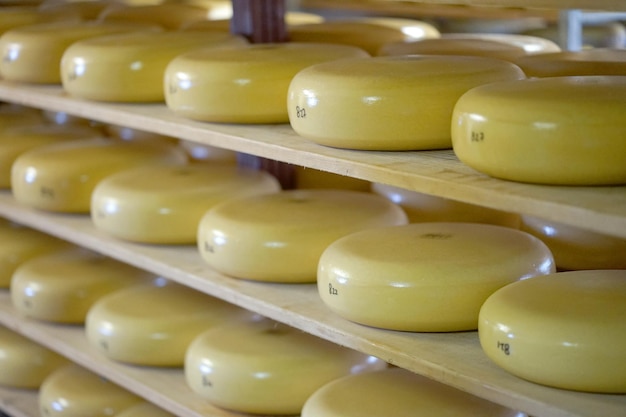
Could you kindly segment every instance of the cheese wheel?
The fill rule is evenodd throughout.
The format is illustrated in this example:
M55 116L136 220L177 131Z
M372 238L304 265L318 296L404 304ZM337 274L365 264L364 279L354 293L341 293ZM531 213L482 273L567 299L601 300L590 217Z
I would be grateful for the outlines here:
M101 12L98 17L101 21L126 22L138 22L148 24L155 24L160 26L167 30L172 31L177 30L193 22L202 21L209 19L230 17L232 14L232 8L228 1L215 2L207 3L203 5L179 2L164 2L157 4L131 5L112 4Z
M72 13L61 13L51 10L42 10L34 6L19 6L4 6L0 8L0 34L12 29L24 26L55 21L71 21L75 22L80 20L80 17Z
M299 72L293 79L289 88L287 99L290 123L296 132L303 137L317 143L333 147L366 150L385 150L390 151L452 148L450 137L450 121L454 104L463 93L476 86L497 81L520 79L524 77L523 71L512 63L491 58L462 56L409 56L346 59L314 65Z
M301 417L413 417L417 416L446 417L452 416L459 417L487 416L494 417L519 417L526 415L482 399L435 381L400 368L389 368L381 370L342 377L326 384L314 392L307 400L302 409Z
M211 164L206 163L183 166L145 166L122 171L107 177L98 184L92 193L91 208L91 218L96 228L118 238L138 242L158 244L196 244L198 224L206 211L220 202L234 198L274 192L278 192L281 188L278 180L268 173L263 171L239 168L235 165Z
M11 167L15 160L22 154L31 149L50 144L60 143L66 141L102 137L102 132L94 127L73 125L55 125L39 123L38 124L26 125L5 129L0 136L0 188L10 188L11 184Z
M198 248L203 259L216 270L233 277L253 280L290 283L315 282L319 256L328 245L340 237L359 230L390 225L406 224L406 215L399 206L371 193L347 190L309 189L305 190L290 190L264 195L236 199L224 202L207 211L200 222L198 230Z
M177 56L194 49L243 44L247 42L244 38L226 33L211 32L169 31L155 33L145 32L138 32L99 37L76 42L64 52L61 62L61 79L64 90L70 95L88 100L123 102L160 102L164 100L164 90L163 79L168 63Z
M318 290L322 300L332 311L349 320L365 325L387 329L418 332L443 332L475 330L478 324L478 316L481 305L494 291L512 282L554 272L555 268L553 257L546 245L532 235L506 227L472 223L426 222L397 227L377 228L354 233L339 239L329 245L320 257L317 280Z
M372 183L371 190L375 193L380 195L401 206L407 215L410 223L425 222L466 222L492 224L514 228L520 228L520 214L490 208L427 194L411 190L380 183Z
M306 400L315 390L336 378L355 373L380 369L386 366L383 361L335 344L266 318L253 316L247 319L210 329L198 336L190 345L185 358L185 378L190 388L216 406L239 412L268 415L298 415Z
M68 15L76 15L82 20L93 20L97 19L101 12L110 6L111 2L104 0L51 0L47 1L45 0L37 7L40 12Z
M41 415L51 417L109 417L144 400L123 388L92 372L76 364L69 364L55 371L46 378L40 387L38 401Z
M93 21L82 21L80 22L54 22L31 25L15 28L4 33L0 38L0 56L4 58L0 62L0 76L7 80L27 83L54 84L61 83L60 63L64 52L71 44L82 39L110 34L137 31L148 31L154 33L156 29L154 27L119 23L108 23Z
M323 22L297 25L294 25L289 28L289 37L292 42L298 42L329 43L347 45L357 47L364 50L373 56L383 44L398 41L403 41L411 38L403 32L401 28L369 22L349 20L327 20Z
M513 62L518 58L526 56L527 52L519 46L493 40L481 39L464 39L435 38L431 39L423 39L411 42L397 42L383 45L376 55L383 56L408 55L414 54L423 55L454 55L479 56L495 58Z
M366 52L356 47L340 45L289 42L285 43L240 45L216 50L197 50L178 56L169 63L165 75L165 99L168 107L179 115L193 119L211 122L238 123L287 123L289 119L286 103L287 90L292 79L300 70L317 63L342 59L369 56Z
M194 21L184 24L181 28L181 30L210 30L224 31L228 32L231 28L231 18L222 18L220 19L214 19ZM314 13L291 10L286 10L284 16L285 23L289 27L293 25L308 24L320 23L324 21L324 17Z
M591 75L622 75L626 76L626 50L620 49L594 48L577 51L564 51L529 55L525 57L521 57L514 62L530 77L578 76Z
M67 364L67 360L61 356L45 347L3 326L0 326L0 385L16 388L27 389L38 389L45 378L57 369Z
M445 33L440 36L447 39L477 39L497 41L517 46L523 48L528 54L556 52L561 51L560 45L548 39L537 36L501 33Z
M372 24L399 30L405 35L405 41L409 42L422 39L433 38L439 38L441 35L437 27L430 23L416 19L385 16L362 16L353 18L335 19L336 20L350 22L357 22Z
M582 227L572 226L557 222L545 220L534 216L521 215L521 229L541 239L550 249L554 256L557 268L563 270L610 269L626 269L626 238L609 235L588 230Z
M11 282L11 298L13 306L25 316L44 321L73 324L83 324L88 311L95 302L104 296L117 290L149 280L151 274L115 260L82 248L72 249L39 256L23 263L14 272Z
M168 412L162 409L151 403L147 402L142 402L125 409L114 416L117 417L175 417L175 415Z
M27 227L12 222L2 221L0 224L0 288L9 288L13 274L20 265L30 259L47 254L66 249L72 246L72 245L62 240L52 236Z
M364 180L348 176L311 168L299 166L294 166L295 188L300 189L345 189L359 191L369 191L371 186L369 181Z
M98 300L89 311L85 323L86 334L89 342L107 357L114 360L137 365L172 367L183 367L185 352L193 339L201 333L213 326L230 320L244 314L244 310L185 286L157 278L153 283L141 285L119 290Z
M626 270L589 270L560 272L511 284L499 290L487 299L481 309L479 321L479 340L485 353L495 364L514 375L532 382L562 389L606 393L626 393L626 321Z
M465 94L458 100L452 116L452 139L454 152L461 161L480 172L498 178L522 182L557 185L610 185L626 183L626 143L623 138L626 127L626 76L583 76L579 77L555 77L494 83L474 88Z
M184 164L187 159L183 151L175 145L166 142L142 140L132 141L123 141L104 138L71 141L38 147L22 154L16 159L12 167L11 185L14 198L20 203L42 210L77 213L90 213L91 193L98 182L113 173L142 164Z

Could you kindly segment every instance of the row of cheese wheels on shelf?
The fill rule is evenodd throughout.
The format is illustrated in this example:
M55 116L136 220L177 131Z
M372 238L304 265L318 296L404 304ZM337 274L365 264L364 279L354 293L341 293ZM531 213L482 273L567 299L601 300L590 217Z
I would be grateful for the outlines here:
M546 184L587 185L613 185L626 183L623 139L626 80L626 49L593 48L579 52L564 52L552 41L533 36L505 34L442 34L428 23L365 18L360 21L334 21L289 25L290 43L251 44L242 36L231 34L223 21L195 21L173 31L145 12L141 18L124 16L122 12L91 20L20 26L7 31L0 38L0 75L7 80L29 83L60 83L69 95L90 100L113 102L165 102L174 113L189 119L218 123L289 123L301 137L325 146L353 149L391 151L453 149L461 161L481 172L501 179ZM417 29L418 34L406 35L406 26Z
M460 213L435 220L425 217L410 218L399 203L412 207L408 199L404 201L380 184L376 193L343 189L312 189L282 190L270 175L255 170L252 174L252 191L246 192L243 185L233 185L232 178L240 178L242 170L231 163L187 163L182 160L146 160L154 140L138 139L142 152L127 152L129 141L116 148L110 162L104 150L112 141L100 138L95 144L92 138L36 147L16 157L11 174L12 193L18 202L36 209L90 215L95 227L117 238L140 243L195 245L208 266L231 278L284 283L317 283L321 298L333 311L350 320L375 327L417 332L477 330L481 323L496 330L491 336L509 339L510 322L507 326L492 318L479 319L484 302L500 288L539 275L554 275L557 266L551 249L538 238L518 229L520 216L456 204ZM560 285L576 287L577 280L587 281L594 273L605 288L599 291L623 300L625 240L580 232L583 237L561 242L566 246L579 239L583 251L598 251L600 258L588 257L593 273L576 274L581 278L566 279ZM620 310L592 303L586 314L594 318L572 327L571 340L588 334L583 328L600 320L619 326L608 318L621 314ZM588 379L564 386L581 389L624 391L619 383L610 387L590 384ZM551 295L539 298L559 312L566 309L556 305ZM501 226L477 223L479 215L487 215ZM601 382L612 378L593 362ZM179 149L170 143L165 155L178 155ZM557 238L550 246L565 253ZM606 336L619 338L621 331L615 329ZM619 381L624 371L613 368ZM165 149L161 139L156 139L158 149ZM498 357L502 349L492 349L491 354ZM499 339L495 346L512 344ZM544 235L555 234L552 225ZM561 343L547 344L558 350ZM581 289L581 296L594 296ZM32 289L26 288L19 293L28 294ZM418 194L423 204L429 200ZM602 272L598 268L620 270ZM487 352L494 344L486 342ZM599 241L609 246L598 248ZM624 341L612 340L614 346ZM585 246L592 237L595 243ZM120 160L132 166L119 165ZM600 279L605 274L613 278Z

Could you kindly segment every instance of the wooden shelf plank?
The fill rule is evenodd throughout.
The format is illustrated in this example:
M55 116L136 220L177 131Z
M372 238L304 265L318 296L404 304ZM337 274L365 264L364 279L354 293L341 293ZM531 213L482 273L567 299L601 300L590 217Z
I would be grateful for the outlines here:
M39 417L38 400L38 390L16 389L0 385L0 411L12 417Z
M349 322L332 313L321 301L314 284L295 285L254 282L225 277L211 270L201 258L195 246L176 247L127 243L110 237L95 229L88 216L45 213L15 204L10 194L0 194L0 215L57 236L184 284L196 289L334 342L381 358L390 363L429 377L481 397L527 413L536 417L623 417L626 412L626 395L606 395L578 393L544 387L524 381L505 372L489 361L480 348L476 332L436 334L397 332L371 328ZM94 360L87 346L80 345L74 354L85 364ZM159 392L169 392L170 388L158 386L143 394L157 397ZM43 341L50 335L53 344L61 343L51 331L39 337ZM26 321L13 325L24 331L33 323ZM118 370L113 367L105 369L106 375L114 377ZM125 379L127 374L123 373L120 378Z
M65 112L82 117L149 131L290 163L400 187L502 210L532 215L609 234L626 237L626 186L598 187L566 187L525 184L495 179L479 173L459 161L451 150L414 152L382 152L335 149L316 144L299 137L289 125L242 125L212 124L188 120L175 116L164 104L105 104L69 98L59 86L26 86L0 81L0 99L49 110Z
M180 417L245 417L245 415L232 413L212 406L204 399L190 390L186 384L182 368L166 368L131 366L110 360L90 345L86 338L83 326L53 324L30 319L21 315L12 306L8 290L0 290L0 323L53 350L82 366L93 371L164 409Z

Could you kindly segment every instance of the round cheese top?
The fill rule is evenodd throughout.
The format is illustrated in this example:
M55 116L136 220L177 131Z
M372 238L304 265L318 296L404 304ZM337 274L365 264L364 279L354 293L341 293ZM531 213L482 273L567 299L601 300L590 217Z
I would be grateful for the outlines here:
M57 369L68 364L68 360L36 342L6 327L0 325L0 385L17 388L34 389L38 389L42 382L53 372Z
M594 270L559 272L510 284L497 291L487 299L481 309L479 321L479 339L484 351L496 364L515 375L533 382L559 388L572 390L609 393L626 393L626 352L623 348L626 341L626 270Z
M496 82L474 88L462 96L456 103L452 118L452 140L455 153L460 160L476 170L494 177L516 181L557 185L605 185L626 183L626 143L623 139L626 128L626 76L570 76L526 79L513 81Z
M407 218L401 208L381 197L371 193L347 190L313 189L301 189L236 199L221 203L208 210L201 220L198 233L198 247L203 258L213 267L224 274L239 278L265 281L286 282L314 282L319 256L329 243L340 237L358 230L386 225L406 224Z
M323 386L310 396L304 405L301 413L301 417L414 417L418 415L437 417L446 417L450 416L467 417L481 415L495 417L520 417L522 414L421 376L400 368L390 368L381 370L342 377Z
M547 246L532 235L506 227L473 223L452 223L426 222L394 227L382 227L356 232L338 239L325 249L319 260L317 282L321 299L335 312L347 319L371 326L408 331L456 331L476 329L479 310L484 300L496 290L512 282L555 271L554 260Z
M522 48L529 54L553 52L562 51L558 44L548 39L536 36L505 33L445 33L440 36L447 39L479 39L496 41L511 44Z
M343 347L266 318L252 315L246 319L210 329L198 336L190 345L185 359L185 374L188 385L196 392L217 406L240 412L269 415L291 415L298 414L307 398L319 387L339 377L353 373L375 370L387 366L383 361L353 350Z
M626 75L626 50L622 49L594 48L577 51L565 51L536 54L521 57L514 61L530 77L576 76L593 75Z
M45 379L40 388L38 398L40 411L42 415L53 417L68 417L105 416L115 414L144 400L123 388L78 365L70 364L56 370Z

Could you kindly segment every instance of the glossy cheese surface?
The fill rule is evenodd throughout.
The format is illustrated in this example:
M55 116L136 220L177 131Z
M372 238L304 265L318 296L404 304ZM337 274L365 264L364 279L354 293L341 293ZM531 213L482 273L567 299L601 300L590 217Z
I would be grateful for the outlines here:
M371 188L372 192L376 193L401 206L409 218L409 223L428 222L466 222L492 224L514 228L520 228L520 215L510 212L490 208L441 197L380 183L372 183Z
M135 5L112 4L101 12L98 17L100 20L118 22L139 22L149 24L156 24L169 31L177 30L194 22L203 21L208 19L229 17L232 13L232 6L226 1L221 1L205 2L205 5L177 2L171 2L165 1L157 4Z
M589 270L563 272L534 278L509 285L494 293L484 304L480 312L479 337L481 345L487 356L499 366L517 376L536 383L569 390L609 393L626 393L626 325L626 270Z
M118 23L109 23L93 21L83 21L79 22L56 22L31 25L15 28L4 33L0 38L0 75L7 80L30 83L51 84L57 84L61 83L60 63L65 50L73 43L83 39L117 33L137 31L144 31L155 32L155 27Z
M526 415L479 398L400 368L387 369L342 377L326 384L311 395L304 405L300 417L412 417L419 416L442 417L473 417L478 416L501 417L522 417Z
M7 221L0 221L0 288L9 288L12 276L16 269L23 263L33 258L69 248L73 246L65 241L31 228Z
M520 68L509 62L483 57L432 56L388 56L343 60L313 65L299 72L290 85L287 99L290 123L296 132L303 137L317 143L333 147L366 150L419 150L451 148L450 133L450 123L453 107L460 96L473 87L492 82L525 78Z
M12 167L11 184L13 195L18 202L39 209L61 212L90 213L91 194L99 181L116 172L144 164L184 164L187 160L185 153L178 147L167 142L159 141L125 141L106 138L71 141L38 147L22 154L16 159Z
M39 320L60 323L82 324L91 306L102 297L117 290L149 280L153 275L129 265L81 248L75 248L46 255L42 255L21 264L14 273L11 282L11 299L14 307L25 316Z
M157 279L152 283L119 290L98 300L89 311L85 323L86 334L89 342L110 359L137 365L176 367L183 366L185 353L189 344L198 335L211 327L243 314L243 310L225 302L176 283Z
M39 123L20 126L6 129L0 135L0 188L10 188L11 184L11 168L13 163L19 155L29 150L40 146L57 143L65 141L94 138L103 136L102 132L98 129L86 126L66 125L55 125Z
M382 44L410 39L410 37L403 32L401 28L384 25L371 22L347 20L328 20L320 23L304 24L291 27L289 31L290 41L296 42L331 43L349 45L357 47L366 51L373 56Z
M623 135L626 130L626 76L582 76L539 78L495 83L474 88L462 96L456 104L452 119L452 139L454 151L460 160L478 171L497 178L523 182L557 185L613 185L626 183L626 142Z
M56 353L41 345L4 326L0 326L0 385L17 388L30 389L38 389L43 381L54 371L68 363L66 359Z
M380 226L406 224L406 215L400 207L379 196L365 192L346 190L320 190L309 189L284 191L276 193L232 200L219 204L208 211L201 220L198 231L198 248L203 259L216 270L233 277L253 280L279 282L315 282L318 259L323 250L337 238L359 230Z
M208 48L248 43L244 38L227 33L182 31L167 31L155 33L144 31L89 39L73 43L64 53L61 62L61 79L64 90L73 96L91 100L121 102L160 102L164 100L164 90L163 79L168 63L180 54L199 48Z
M292 79L300 70L317 63L347 58L364 57L369 55L357 46L288 42L288 43L240 45L216 50L202 50L192 51L177 57L169 63L165 75L165 95L167 106L179 115L193 119L212 122L237 123L287 123L289 120L286 103L287 90Z
M360 17L342 19L338 19L340 23L342 21L372 24L399 30L405 35L405 40L409 42L422 39L437 38L441 36L440 32L434 24L424 21L416 19L408 18L384 16L362 16Z
M503 33L445 33L440 37L448 39L479 39L497 41L517 46L523 48L528 54L555 52L562 51L558 44L551 40L537 36Z
M95 227L121 239L139 242L159 244L195 244L200 220L207 210L219 203L234 198L280 191L280 185L277 179L267 172L256 170L240 168L233 164L214 164L206 163L181 166L148 166L121 171L106 178L97 185L92 194L91 215Z
M514 60L527 55L527 53L522 47L507 43L484 39L462 39L440 38L434 38L430 39L423 39L411 42L397 42L384 45L376 54L380 56L405 55L415 54L428 55L453 55L480 56L501 59L514 62Z
M609 269L626 269L626 239L588 230L582 227L573 226L526 215L522 215L521 220L521 229L541 239L550 249L554 256L557 268L564 270Z
M403 226L372 229L354 233L339 239L329 245L323 253L319 262L317 285L322 301L332 310L346 319L370 326L403 331L430 332L463 331L477 329L480 306L494 291L512 282L555 271L554 260L547 246L538 239L526 233L500 226L470 223L427 222Z
M141 398L92 372L77 365L71 364L56 370L45 379L40 389L38 398L40 411L42 416L59 417L109 417L144 400Z
M328 382L346 375L384 368L386 364L378 359L340 346L266 318L252 316L246 319L223 326L214 327L198 336L189 347L185 362L185 375L187 383L192 390L219 407L240 412L270 415L293 415L298 414L307 398L317 389Z
M626 75L626 49L617 49L596 48L577 51L564 51L548 53L536 54L518 58L515 62L530 77L576 76L591 75Z

